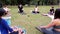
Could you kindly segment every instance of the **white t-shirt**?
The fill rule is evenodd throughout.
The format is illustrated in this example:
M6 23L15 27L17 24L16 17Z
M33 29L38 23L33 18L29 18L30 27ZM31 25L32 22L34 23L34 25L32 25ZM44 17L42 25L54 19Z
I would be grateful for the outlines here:
M10 9L6 7L2 9L6 10L4 11L10 11Z
M36 13L38 10L38 8L35 8Z
M7 17L6 16L1 18L6 19L11 19L10 15L9 17Z
M47 14L47 16L51 18L53 20L54 19L54 15L51 15Z

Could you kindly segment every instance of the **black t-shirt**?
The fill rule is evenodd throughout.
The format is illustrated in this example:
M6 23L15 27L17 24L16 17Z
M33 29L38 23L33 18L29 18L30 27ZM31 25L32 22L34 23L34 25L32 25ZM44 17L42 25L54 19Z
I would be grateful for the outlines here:
M20 5L18 5L19 10L22 10L23 8L23 6L20 7Z

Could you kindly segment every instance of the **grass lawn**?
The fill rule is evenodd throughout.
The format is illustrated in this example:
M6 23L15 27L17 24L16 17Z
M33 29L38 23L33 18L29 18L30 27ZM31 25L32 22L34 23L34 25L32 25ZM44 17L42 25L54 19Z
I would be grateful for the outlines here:
M27 34L43 34L41 32L34 28L37 26L41 25L45 25L49 23L50 23L51 19L50 18L46 16L42 16L41 13L47 13L51 7L49 6L39 6L39 8L40 14L33 14L32 15L31 10L34 10L34 6L28 7L24 6L24 12L28 13L26 15L22 15L18 13L18 9L17 6L9 6L10 10L11 8L11 12L12 16L11 14L12 18L11 21L12 19L12 26L16 26L19 25L25 28L27 32ZM54 9L58 8L58 6L53 6L56 8ZM29 17L28 18L28 16L29 16Z

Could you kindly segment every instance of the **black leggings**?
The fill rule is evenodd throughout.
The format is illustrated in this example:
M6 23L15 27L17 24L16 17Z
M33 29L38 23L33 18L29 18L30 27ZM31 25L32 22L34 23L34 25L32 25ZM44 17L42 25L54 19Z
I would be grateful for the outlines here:
M41 12L36 11L38 12L32 11L32 13L36 13L34 14L39 13Z

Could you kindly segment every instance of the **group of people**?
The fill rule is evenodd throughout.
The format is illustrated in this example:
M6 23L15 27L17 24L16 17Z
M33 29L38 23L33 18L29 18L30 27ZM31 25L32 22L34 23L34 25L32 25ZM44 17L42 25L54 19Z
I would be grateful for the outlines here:
M44 34L60 34L60 8L57 8L55 11L53 6L52 8L51 6L50 12L49 10L48 14L42 14L43 16L47 16L51 18L52 19L51 23L47 24L49 25L43 26L41 26L35 27ZM38 10L39 10L37 5L34 10L34 11L31 12L35 14L40 13Z
M19 4L18 7L18 12L24 14L25 13L23 9L23 5L21 4ZM39 10L38 6L36 5L34 9L33 11L32 9L32 13L35 14L39 14L40 13ZM54 7L51 7L50 11L47 13L51 15L55 14L54 13ZM48 14L43 14L43 15L47 15Z
M20 4L18 6L19 11L18 12L22 14L26 14L25 13L23 9L23 5L21 4ZM39 14L40 13L38 7L39 6L35 6L34 10L31 12L34 14Z
M22 28L14 27L16 26L11 26L11 15L9 11L10 11L10 10L7 5L4 5L0 7L0 34L23 34L24 32Z
M51 11L47 13L49 14L43 14L44 16L48 16L52 18L51 24L50 22L48 25L44 26L41 26L35 27L44 34L60 34L60 8L59 8L54 11L54 7L53 7L49 10ZM21 28L12 27L11 28L10 23L9 24L5 18L6 16L7 18L7 16L11 18L11 14L9 13L10 9L9 10L5 4L1 9L0 7L0 34L9 34L10 33L11 34L15 32L15 34L17 33L18 34L19 31L19 34L23 34L23 32ZM19 13L23 13L23 6L22 5L18 5L19 11ZM41 13L38 11L38 7L36 5L36 7L33 12L32 10L32 14L33 13L37 14L35 13ZM51 17L52 15L53 17L54 18ZM10 22L10 21L9 20L9 22Z

